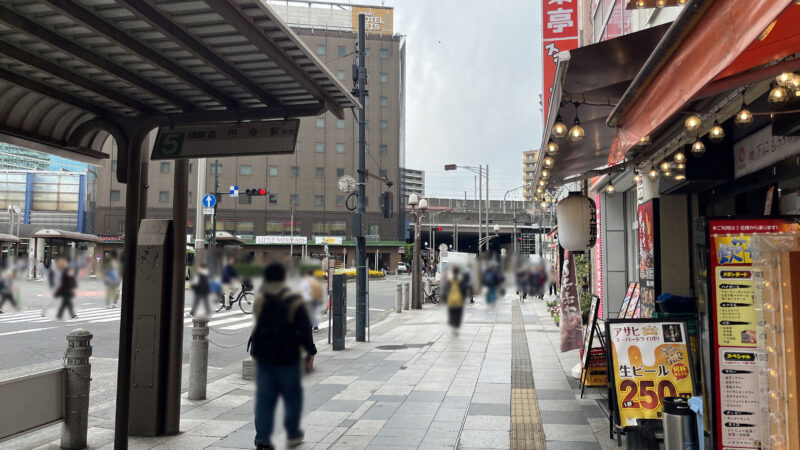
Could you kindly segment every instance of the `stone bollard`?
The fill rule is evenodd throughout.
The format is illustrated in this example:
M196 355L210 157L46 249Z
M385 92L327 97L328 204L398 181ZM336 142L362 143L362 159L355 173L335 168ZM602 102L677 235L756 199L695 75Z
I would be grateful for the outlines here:
M404 287L403 305L403 309L405 310L409 310L410 306L410 283L406 282L407 283L403 283Z
M401 313L402 311L403 295L402 289L402 285L401 283L397 283L396 287L395 310L396 313Z
M65 375L65 415L61 430L61 448L68 449L82 449L87 448L88 419L90 384L91 378L91 366L89 360L92 353L91 340L93 336L88 330L78 328L72 331L67 336L68 346L64 357Z
M208 362L208 347L209 343L207 338L209 333L207 318L193 318L192 339L190 354L189 385L188 400L202 400L206 399L207 376Z

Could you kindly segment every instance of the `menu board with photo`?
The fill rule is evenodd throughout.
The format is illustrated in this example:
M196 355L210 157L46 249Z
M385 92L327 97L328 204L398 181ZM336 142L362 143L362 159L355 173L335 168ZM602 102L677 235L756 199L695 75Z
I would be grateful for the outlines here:
M655 242L658 235L659 218L658 209L658 199L653 199L638 206L638 238L639 260L639 280L641 287L639 305L641 318L651 318L655 310L655 295L660 289L660 278L656 269L656 263L659 259L659 249Z
M636 284L635 282L630 282L624 298L619 312L618 314L618 318L624 318L629 304L635 288Z
M640 285L637 283L635 286L632 296L625 314L625 318L633 318L636 311L639 307L640 295Z

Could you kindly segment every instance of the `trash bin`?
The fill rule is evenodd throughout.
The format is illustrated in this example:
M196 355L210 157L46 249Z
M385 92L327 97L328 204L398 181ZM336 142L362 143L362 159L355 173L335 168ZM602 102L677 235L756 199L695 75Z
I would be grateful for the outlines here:
M665 450L698 450L698 443L695 413L690 409L687 399L679 397L665 397L663 400L663 411L662 418L664 437Z

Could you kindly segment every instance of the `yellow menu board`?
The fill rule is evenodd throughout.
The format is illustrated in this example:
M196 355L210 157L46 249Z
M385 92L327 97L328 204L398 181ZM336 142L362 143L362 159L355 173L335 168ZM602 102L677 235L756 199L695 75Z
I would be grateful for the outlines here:
M756 322L754 304L753 270L748 267L718 266L716 270L715 296L716 306L717 338L719 346L732 346L756 348Z

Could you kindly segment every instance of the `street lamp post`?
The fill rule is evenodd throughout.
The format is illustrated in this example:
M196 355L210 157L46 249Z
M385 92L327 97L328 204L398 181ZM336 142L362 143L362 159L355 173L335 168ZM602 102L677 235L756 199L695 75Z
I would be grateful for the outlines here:
M488 163L485 167L482 165L476 166L464 166L453 164L448 164L444 166L445 171L449 171L459 169L463 169L468 170L478 175L479 184L478 189L478 254L481 254L482 250L482 245L481 247L483 228L484 226L482 216L485 216L486 228L485 235L488 235L489 187L489 170ZM487 203L484 209L482 206L483 198L483 186L482 184L485 177L486 183L485 187L486 191L486 197ZM486 241L486 250L488 250L488 241ZM482 210L486 212L482 215Z
M517 238L516 236L517 232L516 223L517 225L516 210L516 202L514 202L513 215L513 251L516 255L517 251ZM505 214L506 203L506 199L508 194L515 191L526 187L531 186L531 183L527 183L522 185L508 190L504 193L503 202L503 213Z
M421 224L424 212L427 208L427 200L418 198L417 194L410 194L408 204L411 207L414 218L414 249L412 263L412 303L411 307L414 309L421 309L422 305L421 280L421 247L420 243L421 231Z

